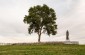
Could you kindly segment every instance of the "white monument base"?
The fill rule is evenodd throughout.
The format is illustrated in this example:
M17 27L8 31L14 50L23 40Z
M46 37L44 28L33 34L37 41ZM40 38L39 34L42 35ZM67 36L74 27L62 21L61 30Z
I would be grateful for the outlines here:
M79 42L77 41L72 41L66 40L68 41L64 41L64 44L79 44Z

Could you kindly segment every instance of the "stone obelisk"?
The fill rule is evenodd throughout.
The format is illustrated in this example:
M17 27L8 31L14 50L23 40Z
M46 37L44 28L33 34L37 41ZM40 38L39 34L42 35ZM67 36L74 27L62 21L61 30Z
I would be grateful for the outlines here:
M70 41L69 36L69 31L67 29L66 34L66 39L65 44L79 44L79 42L77 41Z
M67 29L66 34L66 41L69 41L69 31Z

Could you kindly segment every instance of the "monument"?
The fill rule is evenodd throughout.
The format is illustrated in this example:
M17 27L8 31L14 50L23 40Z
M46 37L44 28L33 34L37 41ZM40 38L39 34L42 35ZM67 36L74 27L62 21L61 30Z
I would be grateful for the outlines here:
M69 31L67 29L66 34L66 40L69 41Z
M66 42L65 40L64 44L79 44L79 42L77 41L70 41L69 36L69 31L67 29L66 34Z

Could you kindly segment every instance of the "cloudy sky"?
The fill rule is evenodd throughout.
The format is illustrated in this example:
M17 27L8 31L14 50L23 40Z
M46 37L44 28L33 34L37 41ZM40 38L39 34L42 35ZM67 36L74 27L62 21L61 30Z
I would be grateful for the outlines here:
M24 16L28 14L28 11L31 6L41 5L46 4L50 7L54 9L56 13L57 20L56 21L58 26L58 30L56 31L58 31L57 35L53 36L50 36L50 37L45 34L42 34L41 42L42 41L65 41L65 34L66 30L69 30L70 34L70 36L69 36L71 41L78 41L82 44L85 44L85 0L0 0L0 43L7 43L22 42L37 42L37 34L35 34L29 35L27 29L28 25L24 24L23 22Z

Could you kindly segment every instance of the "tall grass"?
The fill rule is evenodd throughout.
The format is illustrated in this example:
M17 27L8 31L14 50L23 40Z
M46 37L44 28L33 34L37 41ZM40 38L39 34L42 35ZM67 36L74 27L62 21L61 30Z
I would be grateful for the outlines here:
M34 44L30 45L10 45L0 46L0 55L85 55L85 45L71 45L57 44Z

